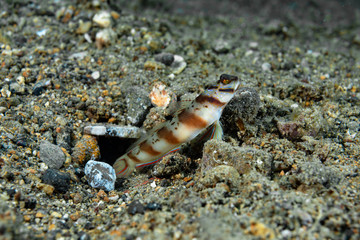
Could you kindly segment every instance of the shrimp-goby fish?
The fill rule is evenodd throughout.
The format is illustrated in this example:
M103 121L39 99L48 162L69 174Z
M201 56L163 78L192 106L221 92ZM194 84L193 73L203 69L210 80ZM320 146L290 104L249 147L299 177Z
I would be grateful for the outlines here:
M117 177L127 177L132 173L134 169L149 165L155 163L170 152L176 151L181 144L191 141L206 129L212 125L216 124L221 116L223 110L227 104L233 97L238 89L240 84L238 77L226 74L222 74L216 84L208 88L191 102L188 107L179 111L169 120L151 132L137 144L126 153L117 159L113 166L115 170Z

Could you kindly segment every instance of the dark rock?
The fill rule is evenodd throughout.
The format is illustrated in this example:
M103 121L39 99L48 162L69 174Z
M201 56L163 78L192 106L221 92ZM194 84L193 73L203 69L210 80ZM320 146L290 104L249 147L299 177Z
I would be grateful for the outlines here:
M89 230L93 229L96 227L90 222L88 222L84 225L84 229Z
M174 55L170 53L160 53L155 56L155 60L164 64L168 66L170 66L174 61Z
M81 178L85 176L84 170L81 168L75 168L75 173L77 177Z
M163 187L167 187L171 185L170 181L166 179L162 179L160 183L160 186Z
M129 214L133 215L137 213L143 214L145 212L145 208L144 206L140 201L136 200L132 202L128 205L128 211L127 209L128 214Z
M26 147L27 147L28 143L27 141L29 140L24 136L25 135L19 134L20 135L16 136L15 140L15 144L19 146Z
M70 176L67 174L54 169L47 169L42 177L43 182L50 185L54 186L55 190L59 192L64 193L69 189L70 183Z
M25 208L32 209L34 209L36 206L37 202L35 198L29 198L25 199Z
M7 190L6 191L7 195L11 198L14 196L17 191L16 189L12 188Z
M33 89L32 94L36 96L40 95L45 89L47 87L51 85L51 81L49 80L43 80L38 82L34 85Z

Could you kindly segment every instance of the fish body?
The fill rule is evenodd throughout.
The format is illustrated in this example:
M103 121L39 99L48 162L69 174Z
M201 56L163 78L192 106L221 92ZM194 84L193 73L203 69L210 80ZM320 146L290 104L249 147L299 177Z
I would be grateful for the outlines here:
M214 85L208 88L191 102L188 107L180 111L160 127L153 131L125 154L117 159L113 166L115 170L117 177L127 177L137 168L152 164L158 161L165 155L170 152L177 150L180 145L193 139L200 134L203 130L212 125L219 120L223 110L229 101L232 99L239 87L240 83L239 79L235 76L226 74L222 74L219 81Z

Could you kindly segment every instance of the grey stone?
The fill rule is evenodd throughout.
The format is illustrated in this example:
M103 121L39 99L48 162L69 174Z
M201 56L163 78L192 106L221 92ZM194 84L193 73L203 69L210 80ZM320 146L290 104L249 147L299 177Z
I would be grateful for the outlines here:
M98 124L94 125L91 125L84 127L84 133L95 136L107 136L123 138L131 138L136 139L141 137L141 136L146 133L144 132L139 128L134 126L120 126L108 124Z
M128 115L128 119L132 125L136 125L143 121L144 120L147 113L148 109L151 105L151 102L148 96L148 93L143 89L139 87L132 87L128 89L128 91L126 100Z
M170 53L160 53L155 56L155 60L164 64L168 66L170 66L174 61L174 55Z
M65 160L65 155L64 153L59 146L53 144L47 141L42 141L40 145L40 158L49 168L56 169L60 169L62 166Z

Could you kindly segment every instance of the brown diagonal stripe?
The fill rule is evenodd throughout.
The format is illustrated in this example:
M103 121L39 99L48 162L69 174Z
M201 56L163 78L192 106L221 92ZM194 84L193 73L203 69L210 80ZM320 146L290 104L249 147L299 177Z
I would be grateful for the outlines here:
M145 141L141 143L140 146L140 150L145 152L151 155L155 156L160 154L161 152L154 150L154 148L149 144Z
M218 107L221 107L225 105L226 104L220 101L216 98L214 97L201 94L202 95L200 95L194 100L198 103L202 104L207 102Z
M157 133L159 138L163 138L164 139L169 143L175 145L181 143L177 137L175 136L174 135L171 130L170 130L166 127L162 127L164 128L159 129Z
M199 128L197 129L205 128L207 125L207 121L206 121L202 118L191 112L185 110L181 112L178 117L179 121L180 122L191 128Z
M141 159L140 161L135 155L134 156L132 152L129 152L127 155L130 159L137 163L141 163Z

